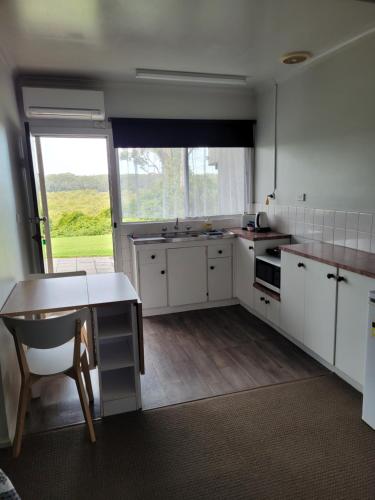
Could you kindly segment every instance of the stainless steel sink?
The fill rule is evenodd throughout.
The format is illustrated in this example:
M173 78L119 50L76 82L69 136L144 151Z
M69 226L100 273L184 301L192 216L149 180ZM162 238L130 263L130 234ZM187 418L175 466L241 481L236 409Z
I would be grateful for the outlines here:
M134 234L129 236L135 245L161 243L175 243L189 241L197 241L213 239L221 239L234 238L235 234L227 230L223 230L219 231L205 232L194 231L178 232L180 231L156 234L144 235L138 235Z

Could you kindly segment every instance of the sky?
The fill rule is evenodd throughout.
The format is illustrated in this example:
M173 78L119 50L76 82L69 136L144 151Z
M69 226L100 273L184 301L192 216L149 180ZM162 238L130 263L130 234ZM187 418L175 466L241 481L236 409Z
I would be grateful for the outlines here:
M106 138L68 138L42 137L41 141L44 171L45 175L63 173L69 172L78 175L89 175L108 174L107 151L106 142Z

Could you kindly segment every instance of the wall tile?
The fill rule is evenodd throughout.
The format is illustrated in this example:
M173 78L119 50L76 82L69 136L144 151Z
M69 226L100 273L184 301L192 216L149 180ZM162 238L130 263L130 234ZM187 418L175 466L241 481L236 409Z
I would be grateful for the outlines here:
M375 253L375 235L373 234L372 233L371 241L371 245L370 249L372 253Z
M334 232L334 244L336 245L340 245L345 246L345 229L335 227Z
M358 230L359 214L360 213L354 212L347 212L346 223L346 230Z
M299 223L304 222L305 210L305 208L303 207L297 207L296 220Z
M318 225L314 224L313 235L313 239L315 240L322 241L323 237L323 227L322 225Z
M369 251L370 251L371 245L371 233L363 232L358 232L358 250Z
M334 222L335 213L334 211L326 210L324 211L323 222L324 226L333 227L335 223Z
M344 229L346 226L346 212L342 211L336 211L335 214L335 220L334 224L335 228L339 228Z
M289 206L288 214L289 218L290 219L294 220L296 219L297 207L293 206Z
M289 220L288 227L288 231L291 235L295 235L296 233L296 221L294 220Z
M295 234L299 236L304 236L305 230L305 224L302 222L300 222L296 221L296 225Z
M314 225L318 226L322 226L323 224L323 220L324 210L316 209L315 208L314 217Z
M306 238L313 239L314 229L314 228L313 224L305 224L304 227L305 225L304 237Z
M314 209L306 208L305 211L305 218L304 220L305 224L313 224L314 222Z
M334 242L334 229L335 228L331 227L324 226L323 231L323 241L327 243L333 244Z
M369 213L360 213L359 216L359 222L358 229L360 232L364 232L371 233L372 226L373 222L373 215Z
M357 249L358 243L358 232L355 230L347 229L345 232L345 246L350 248Z

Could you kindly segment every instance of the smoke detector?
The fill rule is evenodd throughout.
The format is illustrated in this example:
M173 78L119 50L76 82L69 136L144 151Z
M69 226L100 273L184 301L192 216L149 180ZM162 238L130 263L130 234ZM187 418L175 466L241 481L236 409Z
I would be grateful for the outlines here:
M312 53L305 51L297 51L295 52L291 52L286 54L281 57L280 61L284 64L290 65L303 63L304 62L308 59L312 57Z

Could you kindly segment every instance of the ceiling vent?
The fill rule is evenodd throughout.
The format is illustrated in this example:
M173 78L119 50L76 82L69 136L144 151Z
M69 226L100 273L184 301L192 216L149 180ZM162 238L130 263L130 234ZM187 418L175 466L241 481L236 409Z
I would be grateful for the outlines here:
M102 121L105 119L104 97L103 91L65 89L45 88L23 87L22 90L25 116L29 119L62 119L79 120Z

